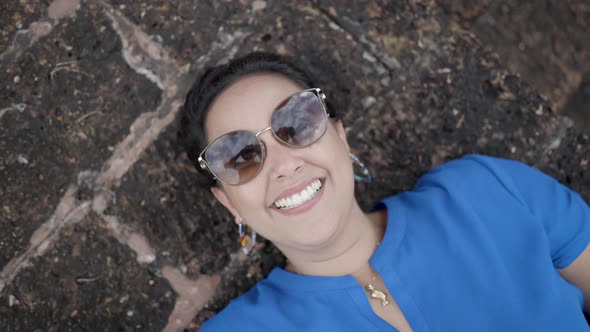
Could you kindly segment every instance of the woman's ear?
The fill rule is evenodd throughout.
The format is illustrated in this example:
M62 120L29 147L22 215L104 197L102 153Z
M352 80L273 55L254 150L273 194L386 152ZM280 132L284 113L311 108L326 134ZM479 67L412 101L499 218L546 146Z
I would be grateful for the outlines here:
M346 132L343 126L343 124L341 120L337 120L334 125L340 139L341 139L345 146L348 152L350 153L350 148L347 141Z
M224 190L218 187L215 186L210 189L212 193L219 202L233 215L236 221L241 220L239 213L237 211L224 191Z

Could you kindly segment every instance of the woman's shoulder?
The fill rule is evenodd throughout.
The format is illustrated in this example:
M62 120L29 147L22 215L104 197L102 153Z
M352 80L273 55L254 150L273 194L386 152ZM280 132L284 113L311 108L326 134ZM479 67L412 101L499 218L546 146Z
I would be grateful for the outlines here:
M419 189L424 187L433 186L452 188L456 192L467 192L472 193L477 188L494 188L501 189L513 195L517 192L517 183L516 179L520 180L525 179L535 180L541 177L548 177L536 169L521 162L514 160L476 154L470 154L458 159L453 160L433 168L421 177L418 181L415 188Z
M400 204L407 207L415 207L422 208L429 201L434 207L446 199L450 199L463 204L470 204L488 201L490 197L507 202L516 202L522 206L526 206L527 200L527 195L533 196L542 189L540 184L547 182L551 183L556 181L543 173L519 161L477 154L470 154L447 162L433 168L421 176L411 190L384 199L378 204L390 207Z
M457 159L452 160L436 166L422 174L414 186L410 193L423 193L435 188L451 191L457 194L473 191L474 188L483 188L491 186L494 187L503 187L510 182L508 174L512 173L514 168L531 170L533 169L517 161L489 156L476 154L469 154ZM381 203L387 203L396 199L398 195L393 195L384 199Z
M502 176L504 172L509 171L513 168L529 167L520 162L513 160L478 154L469 154L457 159L449 161L433 168L424 175L420 180L421 181L425 178L446 178L450 177L454 178L459 177L465 179L475 177L480 178L485 175L490 176Z

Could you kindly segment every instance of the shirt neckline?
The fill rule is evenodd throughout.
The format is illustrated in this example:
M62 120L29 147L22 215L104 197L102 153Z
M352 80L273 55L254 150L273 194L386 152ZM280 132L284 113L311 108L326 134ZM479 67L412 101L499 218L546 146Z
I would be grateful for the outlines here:
M406 223L403 217L404 212L402 206L399 202L399 194L385 199L376 204L370 211L376 211L387 207L387 221L384 236L380 244L369 260L369 264L380 274L392 263L391 255L395 253L397 248L403 237ZM274 287L290 292L326 291L343 289L360 286L352 275L336 276L321 276L303 275L290 272L280 267L275 267L268 276L262 283L269 283Z

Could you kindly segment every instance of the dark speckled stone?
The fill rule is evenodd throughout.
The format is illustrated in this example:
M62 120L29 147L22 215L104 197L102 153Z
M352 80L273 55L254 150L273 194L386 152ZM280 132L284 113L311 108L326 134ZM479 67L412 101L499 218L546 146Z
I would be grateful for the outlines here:
M23 29L27 29L30 24L46 16L47 6L46 1L26 0L4 0L0 5L0 54L9 46L17 31Z
M50 34L24 53L15 63L10 63L0 71L0 97L2 108L17 104L26 104L24 111L8 111L0 119L0 201L2 229L0 233L0 267L5 265L7 261L22 252L34 230L49 218L68 183L76 183L78 173L85 170L98 171L113 149L128 133L130 125L141 112L155 108L160 98L160 92L155 85L131 70L122 59L120 42L104 16L93 5L86 5L74 18L62 20ZM14 80L15 76L21 77L17 84Z
M4 331L134 331L138 330L157 331L164 327L174 304L175 295L165 280L136 263L128 248L120 245L98 221L90 217L86 222L65 228L58 244L44 256L34 261L34 266L22 272L0 296L0 324Z

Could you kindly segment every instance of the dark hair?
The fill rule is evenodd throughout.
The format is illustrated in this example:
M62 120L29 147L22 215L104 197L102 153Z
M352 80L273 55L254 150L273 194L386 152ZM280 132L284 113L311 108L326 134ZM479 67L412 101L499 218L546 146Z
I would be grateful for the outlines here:
M215 98L234 82L248 75L259 73L276 73L286 77L304 88L314 87L312 82L308 75L286 58L278 55L269 53L255 52L233 60L228 63L206 69L201 76L190 89L183 106L181 110L180 125L178 137L195 168L202 174L208 175L208 181L203 185L214 186L216 181L198 165L197 156L207 145L204 126L209 108Z

